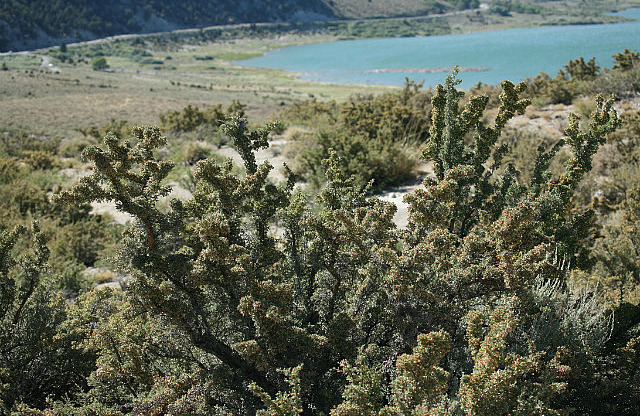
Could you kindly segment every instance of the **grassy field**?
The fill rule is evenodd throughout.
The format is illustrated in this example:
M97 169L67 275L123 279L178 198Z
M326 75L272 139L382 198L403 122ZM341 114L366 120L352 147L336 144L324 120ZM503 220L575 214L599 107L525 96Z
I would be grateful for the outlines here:
M65 63L50 58L43 61L45 54L26 54L0 57L0 65L5 64L8 69L0 71L0 125L14 129L25 128L50 134L73 135L75 129L104 124L112 118L128 120L133 123L150 124L158 122L158 114L182 108L189 104L205 107L218 103L227 104L237 100L248 105L247 112L253 118L261 120L268 118L293 101L317 97L322 100L333 99L344 100L352 93L381 91L385 88L357 87L345 88L341 86L316 84L297 80L296 75L279 71L240 67L230 61L256 55L278 44L271 40L240 40L232 42L216 43L199 46L186 46L172 52L152 51L142 64L123 57L107 56L109 69L105 71L94 71L85 62ZM280 43L287 45L297 40L289 39Z

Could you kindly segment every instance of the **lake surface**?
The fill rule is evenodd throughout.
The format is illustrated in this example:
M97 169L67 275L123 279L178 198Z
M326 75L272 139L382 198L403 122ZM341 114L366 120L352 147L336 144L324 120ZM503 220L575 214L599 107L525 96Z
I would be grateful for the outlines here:
M495 85L505 78L517 82L544 72L554 76L568 61L582 56L587 60L594 56L601 67L610 67L614 61L610 56L627 48L640 50L640 20L618 24L566 26L555 26L427 37L373 39L344 41L289 47L267 52L264 56L236 63L241 65L299 72L302 79L326 83L383 85L402 86L405 78L425 82L425 86L432 86L443 82L448 72L441 69L459 65L464 87L469 87L480 81ZM623 16L640 19L640 8L618 13Z

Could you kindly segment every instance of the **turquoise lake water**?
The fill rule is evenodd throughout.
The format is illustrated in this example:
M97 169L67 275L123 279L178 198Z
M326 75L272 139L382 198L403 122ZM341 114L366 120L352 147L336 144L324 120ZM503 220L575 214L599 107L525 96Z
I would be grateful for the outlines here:
M555 26L428 37L375 39L344 41L289 47L267 52L263 57L237 62L242 65L291 71L301 73L301 78L311 81L342 84L403 85L405 77L418 81L424 81L426 87L444 82L447 72L425 73L426 68L445 68L457 65L463 68L482 68L482 71L461 71L462 87L469 87L479 82L496 84L505 78L517 82L544 72L554 76L568 61L582 56L587 60L594 56L601 67L611 67L613 60L610 56L627 48L640 50L640 20L624 23L601 25ZM623 16L640 19L640 8L618 13Z

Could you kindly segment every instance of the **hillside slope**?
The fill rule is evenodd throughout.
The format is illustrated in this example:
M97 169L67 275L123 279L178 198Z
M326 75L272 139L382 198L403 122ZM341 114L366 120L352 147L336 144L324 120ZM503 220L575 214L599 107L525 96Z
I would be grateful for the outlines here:
M192 0L188 1L170 0L115 0L108 2L101 0L5 0L0 3L0 51L27 49L54 45L62 41L85 40L117 34L162 31L183 28L239 23L260 22L320 20L334 17L334 11L322 0Z
M413 16L440 13L458 9L465 9L478 7L480 1L476 0L396 0L392 1L386 0L328 0L327 3L331 6L336 14L342 17L349 18L371 18L405 16Z
M25 50L58 45L62 42L71 42L94 39L117 34L159 32L177 29L241 23L274 22L298 22L352 18L372 18L422 15L446 12L451 10L478 7L478 0L400 0L396 1L380 0L193 0L186 1L172 0L115 0L108 2L101 0L3 0L0 4L0 53L12 50Z

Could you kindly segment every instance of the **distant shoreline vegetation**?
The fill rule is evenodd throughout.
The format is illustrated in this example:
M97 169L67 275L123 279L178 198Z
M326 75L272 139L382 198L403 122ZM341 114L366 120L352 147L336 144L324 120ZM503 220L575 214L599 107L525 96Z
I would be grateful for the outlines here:
M467 72L483 72L488 71L492 68L488 67L443 67L439 68L387 68L368 70L362 72L369 73L450 73L457 68L458 72L462 73Z

